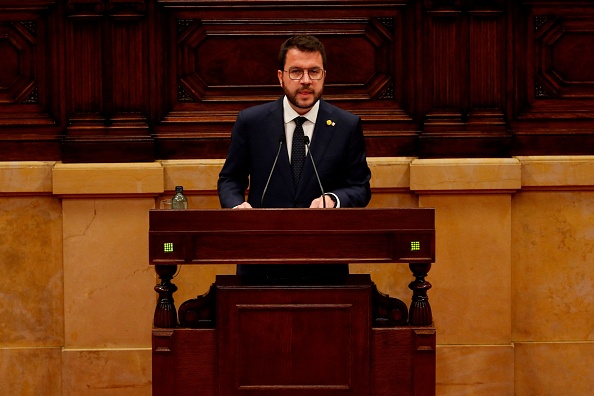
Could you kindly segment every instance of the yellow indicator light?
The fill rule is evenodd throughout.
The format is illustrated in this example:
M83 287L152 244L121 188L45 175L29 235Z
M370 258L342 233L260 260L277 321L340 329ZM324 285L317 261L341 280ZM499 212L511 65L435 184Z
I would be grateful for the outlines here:
M419 251L420 249L420 241L411 241L411 248L410 246L411 251Z
M174 247L173 243L169 242L167 242L163 244L163 251L166 253L170 253L174 251Z

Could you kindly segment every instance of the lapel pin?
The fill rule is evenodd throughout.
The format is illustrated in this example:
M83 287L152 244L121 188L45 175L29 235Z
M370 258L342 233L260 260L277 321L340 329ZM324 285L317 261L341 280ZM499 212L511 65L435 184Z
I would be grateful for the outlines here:
M330 126L335 126L335 122L331 121L333 120L328 119L326 122L327 125Z

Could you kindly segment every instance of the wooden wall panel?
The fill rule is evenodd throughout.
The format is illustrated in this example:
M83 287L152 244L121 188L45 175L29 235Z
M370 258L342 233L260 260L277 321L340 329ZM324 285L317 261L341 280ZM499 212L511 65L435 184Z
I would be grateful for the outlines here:
M594 33L594 5L591 1L525 0L331 0L323 2L297 2L293 0L228 0L217 2L202 0L5 0L0 3L0 160L61 160L67 162L120 162L191 158L224 158L237 112L245 107L275 99L282 94L276 77L278 49L283 40L296 33L313 33L325 42L329 58L325 99L362 117L369 156L468 157L504 157L512 155L591 154L594 143Z
M144 0L128 0L124 2L113 0L71 0L66 2L64 23L66 56L64 60L66 87L66 109L67 125L62 147L62 161L67 162L109 162L152 161L154 157L154 143L148 123L149 90L147 6Z
M423 92L425 108L418 155L422 157L476 157L507 156L510 140L504 118L506 80L505 67L507 13L506 2L493 0L477 2L451 1L425 1L418 4L421 10L423 46L421 50L425 59L422 80L426 82Z
M0 4L0 160L10 161L25 158L30 159L55 160L60 158L60 131L58 115L59 103L54 100L59 98L59 91L52 77L56 70L56 48L50 40L55 33L56 26L51 14L52 1L34 1L27 7L17 7L18 3L8 1Z
M519 78L525 77L525 83L519 87L526 90L518 95L522 100L522 105L510 123L516 137L514 149L514 153L539 155L554 154L592 154L594 143L594 70L591 66L594 62L594 4L590 1L574 1L565 3L527 1L519 11L520 18L525 22L524 27L517 24L520 40L516 48L518 54L526 54L525 59L520 55L516 71Z
M169 110L159 119L155 131L160 157L184 158L192 155L202 157L220 157L227 147L231 129L238 111L248 106L276 99L283 94L276 77L278 50L283 41L294 34L313 33L325 43L329 60L324 98L361 115L366 125L366 134L370 149L378 155L405 155L412 152L418 132L412 117L402 104L406 92L411 94L404 77L411 68L403 59L403 38L408 34L403 15L404 2L387 5L368 2L364 9L359 2L305 6L287 2L273 2L255 7L245 7L246 2L235 2L235 7L218 7L209 2L195 2L179 7L177 2L162 1L160 11L167 16L167 53L169 72L172 78L165 82L164 89L169 100Z

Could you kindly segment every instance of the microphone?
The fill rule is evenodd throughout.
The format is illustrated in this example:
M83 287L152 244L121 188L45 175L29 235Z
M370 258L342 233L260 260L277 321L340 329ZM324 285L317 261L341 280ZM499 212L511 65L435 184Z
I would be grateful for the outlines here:
M282 146L286 139L284 135L279 136L279 146L269 175L262 194L260 206L262 208L265 195L270 181L273 173L280 154Z
M319 175L312 155L310 147L310 140L309 138L306 134L304 137L304 143L307 147L308 151L308 156L310 157L317 180L322 193L323 203L323 208L326 208L325 199L325 194Z

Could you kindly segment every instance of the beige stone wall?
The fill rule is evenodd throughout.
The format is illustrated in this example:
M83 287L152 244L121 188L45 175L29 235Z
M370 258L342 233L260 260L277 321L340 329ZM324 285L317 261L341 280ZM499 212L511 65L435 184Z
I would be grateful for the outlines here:
M523 157L510 159L466 159L422 160L411 158L371 158L373 195L371 207L434 207L436 211L436 261L427 279L434 285L429 292L437 330L437 395L588 395L594 384L594 265L594 157ZM147 164L65 164L49 162L0 163L0 373L1 395L151 395L150 329L156 296L154 271L148 264L148 211L171 194L175 185L184 185L192 208L217 208L216 179L222 160L166 161ZM411 294L407 284L413 279L406 265L355 265L351 271L370 273L381 291L409 302ZM180 290L175 294L177 304L206 291L217 273L234 273L234 266L184 266L174 281Z

